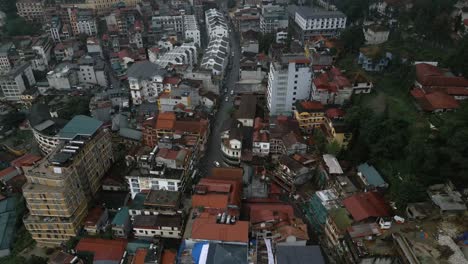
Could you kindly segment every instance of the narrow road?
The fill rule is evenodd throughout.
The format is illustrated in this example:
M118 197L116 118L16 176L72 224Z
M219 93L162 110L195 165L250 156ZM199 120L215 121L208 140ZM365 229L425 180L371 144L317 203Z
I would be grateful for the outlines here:
M223 84L220 88L220 95L219 99L220 105L216 114L211 123L211 133L207 145L207 149L204 156L200 161L198 168L200 177L206 176L211 169L215 166L213 162L218 161L222 166L226 166L222 161L222 155L220 147L221 141L220 137L222 130L223 123L229 118L229 113L233 106L233 96L230 94L231 90L235 90L235 83L239 80L240 58L240 38L238 33L233 30L233 26L229 23L231 30L230 34L231 54L229 55L232 62L230 62L231 67L228 66L225 72ZM228 102L225 101L226 97L230 98ZM223 92L227 88L227 93ZM233 52L234 56L231 55Z

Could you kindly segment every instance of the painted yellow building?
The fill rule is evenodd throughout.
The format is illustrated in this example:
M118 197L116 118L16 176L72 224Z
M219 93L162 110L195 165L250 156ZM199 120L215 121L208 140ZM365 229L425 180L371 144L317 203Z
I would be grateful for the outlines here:
M77 2L72 2L69 4L61 4L62 7L73 7L81 9L92 9L96 11L98 13L104 13L112 10L117 4L124 3L126 7L134 7L138 4L141 3L141 0L85 0L87 1L76 3Z
M306 134L312 134L314 128L319 128L325 121L325 109L322 103L315 101L296 101L295 106L294 115L299 124L301 131Z
M113 158L111 146L111 133L102 127L102 122L86 116L76 116L58 133L62 141L59 146L40 162L32 166L23 167L27 181L23 188L23 194L26 200L29 213L23 219L26 228L40 245L50 246L59 245L76 235L87 213L88 204L100 188L100 180L112 163Z

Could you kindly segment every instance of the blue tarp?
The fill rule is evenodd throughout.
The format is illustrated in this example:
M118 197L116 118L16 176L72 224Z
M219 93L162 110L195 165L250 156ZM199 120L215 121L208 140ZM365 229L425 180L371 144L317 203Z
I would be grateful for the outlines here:
M192 250L192 257L195 263L198 264L199 262L202 249L205 244L208 244L208 242L198 242L197 244L196 242Z

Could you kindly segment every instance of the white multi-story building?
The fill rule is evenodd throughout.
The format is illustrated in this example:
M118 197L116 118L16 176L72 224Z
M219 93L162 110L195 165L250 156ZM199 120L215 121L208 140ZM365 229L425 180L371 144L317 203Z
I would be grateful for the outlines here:
M86 55L79 59L78 63L79 67L78 77L80 83L85 84L100 85L98 86L106 87L108 83L107 82L107 74L105 68L105 63L102 61L87 55Z
M175 32L178 33L182 33L183 31L184 25L184 21L183 16L178 15L180 16L153 16L152 19L152 28L157 31L161 31L161 30L173 33Z
M179 214L170 215L158 214L156 215L139 215L133 216L133 226L134 234L137 238L150 239L157 237L179 239L182 237L182 222L183 224L182 216Z
M0 46L0 73L3 72L7 72L11 70L12 65L10 61L9 56L12 51L14 51L15 47L13 43L12 42L8 42Z
M55 112L52 115L48 106L44 104L40 103L36 103L31 106L30 114L28 117L28 121L32 131L35 140L43 154L48 154L52 152L59 144L60 140L58 136L58 132L63 128L67 121L62 119L56 118Z
M97 34L97 27L96 20L93 15L92 12L86 10L79 10L77 14L77 19L76 24L78 33L81 34L85 34L89 36L93 36Z
M50 32L51 37L55 43L61 42L61 33L62 25L59 17L57 16L55 16L51 18L49 33Z
M334 36L339 35L340 32L346 28L346 23L347 19L346 15L339 11L329 11L321 9L314 9L304 6L297 7L290 12L290 16L295 23L302 43L312 37L321 35L324 36Z
M47 73L47 79L50 87L59 90L66 90L70 89L78 84L78 78L75 65L68 63L63 63L56 66L54 70Z
M166 74L166 70L158 65L148 61L142 61L134 64L128 69L127 74L132 100L134 105L138 105L144 102L156 102L159 94L164 91L163 80Z
M226 37L218 37L210 40L208 46L202 59L201 65L200 65L202 69L210 70L213 75L223 75L226 66L227 66L230 48L229 45L229 39Z
M36 56L31 60L32 66L33 69L36 70L43 71L48 69L48 63L50 60L50 55L52 48L53 47L49 37L48 36L44 36L35 40L31 47L32 51L34 52Z
M223 14L216 9L210 9L205 12L205 19L207 34L208 35L210 40L214 38L221 37L228 37L229 35L229 30L224 17Z
M17 11L18 15L29 21L43 21L44 17L44 14L45 0L18 0L16 3Z
M0 88L3 93L3 98L10 101L19 101L22 93L27 89L32 87L36 82L33 74L31 65L28 63L22 63L17 65L8 72L0 76Z
M183 26L184 32L184 36L185 40L187 40L191 39L196 46L201 47L200 32L196 19L194 15L186 15L183 17L184 21L184 28Z
M156 60L156 64L157 64L164 68L169 65L188 65L192 66L197 63L197 47L193 45L189 44L184 44L181 46L175 47L175 48L167 52Z
M240 164L242 152L243 128L242 122L233 119L231 126L226 130L221 133L221 149L223 156L223 161L228 164L237 166Z
M274 33L281 29L286 29L288 26L288 15L285 7L276 5L263 5L261 10L260 19L260 29L263 34L270 33Z
M268 77L267 100L267 105L270 112L270 116L283 114L290 115L294 110L294 103L298 100L308 99L310 96L312 75L312 71L310 65L310 60L306 57L294 55L284 55L280 60L271 63Z
M139 193L146 190L162 190L178 192L184 189L189 176L187 170L191 162L189 160L191 157L190 150L186 149L174 150L155 147L150 153L137 157L137 169L132 170L126 177L129 185L132 198L133 198Z

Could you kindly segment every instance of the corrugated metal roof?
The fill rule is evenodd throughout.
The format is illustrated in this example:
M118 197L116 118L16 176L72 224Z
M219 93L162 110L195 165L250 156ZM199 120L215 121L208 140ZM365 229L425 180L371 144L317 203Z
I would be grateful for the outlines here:
M62 139L73 139L75 136L80 135L87 136L91 136L100 128L103 123L100 121L88 116L82 115L77 115L71 120L67 123L59 133L59 137Z

